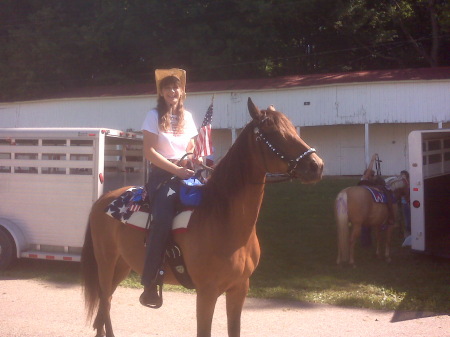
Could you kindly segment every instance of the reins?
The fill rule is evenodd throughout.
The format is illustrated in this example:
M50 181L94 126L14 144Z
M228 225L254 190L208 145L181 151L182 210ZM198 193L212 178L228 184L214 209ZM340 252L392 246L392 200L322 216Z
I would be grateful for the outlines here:
M294 159L290 159L280 151L268 140L260 129L259 126L255 126L253 130L256 136L256 140L264 142L271 151L284 161L288 163L288 171L285 173L273 173L278 176L283 176L287 179L278 181L275 182L280 182L289 180L295 178L295 171L301 160L311 154L316 152L316 148L310 148L296 158ZM268 172L266 160L263 151L261 147L261 154L263 159L266 172ZM260 125L267 119L264 119L258 124Z

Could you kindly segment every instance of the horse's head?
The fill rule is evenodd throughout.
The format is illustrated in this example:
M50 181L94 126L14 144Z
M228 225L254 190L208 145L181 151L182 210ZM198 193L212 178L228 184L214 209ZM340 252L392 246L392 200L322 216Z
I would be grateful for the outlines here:
M322 159L316 154L314 149L307 145L298 135L295 128L290 121L283 113L276 111L274 107L270 106L267 110L259 110L249 97L248 102L248 109L253 120L252 123L257 150L261 158L261 162L264 166L267 173L284 173L293 178L297 178L306 183L318 182L321 179L324 165Z

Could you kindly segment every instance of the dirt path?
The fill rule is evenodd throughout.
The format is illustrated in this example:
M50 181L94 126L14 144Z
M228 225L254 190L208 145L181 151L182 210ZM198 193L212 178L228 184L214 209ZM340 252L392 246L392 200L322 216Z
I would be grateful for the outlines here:
M242 316L242 336L264 337L268 336L337 337L378 337L382 336L429 337L450 337L450 316L423 313L382 311L340 308L326 305L314 305L303 303L254 299L248 298ZM92 337L96 334L85 321L84 305L80 286L49 283L30 280L0 280L0 337ZM154 310L143 307L137 302L141 291L136 289L119 288L114 296L112 308L112 319L116 337L147 337L154 336L175 337L196 336L195 307L195 295L171 292L165 292L165 303L161 309ZM213 336L227 336L226 328L225 299L222 295L218 301L213 323Z

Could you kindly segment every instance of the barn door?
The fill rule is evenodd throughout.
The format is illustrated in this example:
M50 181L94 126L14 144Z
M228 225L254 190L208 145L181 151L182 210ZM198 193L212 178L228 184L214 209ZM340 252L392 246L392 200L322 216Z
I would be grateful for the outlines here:
M364 146L354 146L348 147L340 147L340 175L362 175L365 169Z

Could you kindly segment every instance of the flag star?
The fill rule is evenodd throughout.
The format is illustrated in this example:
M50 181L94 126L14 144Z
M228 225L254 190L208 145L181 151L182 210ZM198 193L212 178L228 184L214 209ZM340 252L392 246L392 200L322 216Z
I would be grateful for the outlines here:
M126 213L128 209L129 208L125 205L121 207L120 208L119 210L120 214Z
M167 196L170 196L176 192L172 189L170 187L169 190L167 194Z

